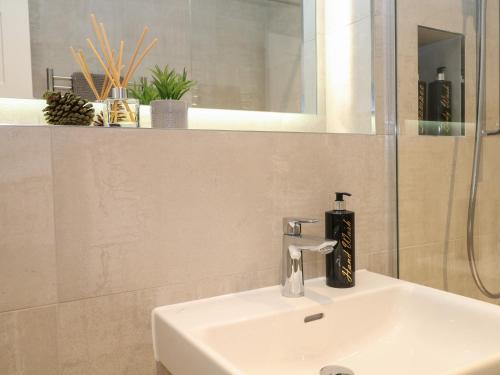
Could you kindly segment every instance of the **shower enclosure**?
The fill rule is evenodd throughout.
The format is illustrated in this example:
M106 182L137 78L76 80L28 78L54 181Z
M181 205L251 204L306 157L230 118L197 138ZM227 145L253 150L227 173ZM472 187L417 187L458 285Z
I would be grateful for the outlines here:
M500 90L500 62L499 37L500 6L498 0L420 0L397 0L396 34L397 38L398 192L399 276L403 279L494 303L500 304L500 159L499 112Z

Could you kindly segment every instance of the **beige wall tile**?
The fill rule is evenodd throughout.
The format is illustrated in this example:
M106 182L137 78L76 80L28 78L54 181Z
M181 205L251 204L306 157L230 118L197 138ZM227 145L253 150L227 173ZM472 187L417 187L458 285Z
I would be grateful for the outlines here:
M60 270L59 289L61 300L65 300L181 282L203 275L207 276L234 273L264 265L269 257L278 260L271 247L272 230L271 226L273 179L269 161L271 149L270 137L249 134L242 144L235 133L173 132L94 132L90 129L62 129L54 136L54 159L58 246L57 251Z
M399 264L400 272L400 278L409 281L425 285L430 287L444 289L445 268L444 263L444 254L449 251L450 243L434 243L432 244L420 245L412 247L400 248Z
M482 294L475 284L470 271L467 255L467 243L465 238L455 241L454 246L455 253L449 258L448 286L450 291L459 294L496 304L500 304L499 300L490 299ZM500 292L500 281L498 275L499 260L498 259L498 252L500 245L497 235L475 237L474 241L476 252L476 263L478 271L483 282L488 289L495 293Z
M275 276L278 270L270 270L252 275L237 275L200 280L194 283L180 284L134 292L121 293L59 304L57 312L57 332L59 355L59 374L111 374L150 375L156 373L156 366L153 356L151 329L151 312L154 307L167 304L178 303L197 298L204 298L225 293L235 292L250 288L276 284Z
M89 327L87 312L83 307L85 303L75 302L73 303L63 303L58 305L57 316L57 332L59 359L59 374L64 375L84 375L90 373L90 363L88 343L88 325Z
M466 236L469 188L471 175L474 137L459 138L419 137L403 136L399 140L399 195L400 201L399 208L401 277L416 282L439 287L452 292L496 303L481 295L471 276L467 257ZM484 144L480 174L474 231L475 235L475 249L479 272L484 281L492 291L500 290L500 281L497 275L498 266L496 262L498 251L497 237L500 214L497 161L500 156L499 139L484 139ZM432 263L437 260L416 249L427 248L439 249L443 258L442 267L438 269ZM435 276L431 278L427 270L433 270ZM406 247L410 247L413 251L407 251Z
M399 140L399 219L400 241L401 247L438 242L446 242L465 235L469 182L470 178L473 147L473 137L458 138L450 137L435 137L401 136Z
M499 304L498 300L489 299L480 293L473 280L468 261L466 239L465 238L443 243L438 243L422 245L400 249L400 277L405 280L444 290L489 302ZM497 234L487 236L480 236L475 238L476 256L476 262L479 273L486 286L494 292L500 291L500 281L497 270L500 265L497 256L500 245Z
M16 336L16 313L4 313L0 315L0 373L7 375L16 374L18 373L17 369L18 367L17 359Z
M267 269L278 266L281 256L282 216L311 216L323 219L325 210L331 208L334 190L347 190L355 194L349 206L357 212L358 251L372 252L395 248L389 235L392 214L386 212L392 198L385 193L391 181L384 179L388 172L384 162L385 137L333 136L314 134L268 134L256 133L204 132L95 131L91 129L58 129L54 133L54 156L57 244L57 257L59 268L59 290L61 301L177 283ZM323 234L323 223L306 229L305 233Z
M393 137L367 137L352 135L344 138L334 137L328 138L330 149L332 153L331 158L339 169L324 165L331 173L331 183L327 192L331 194L326 204L330 210L333 205L335 191L349 191L354 195L348 199L347 207L356 213L356 251L360 253L370 253L384 251L395 248L395 191L395 165L391 165L392 159L385 154L390 147Z
M371 271L394 277L396 274L397 265L396 262L396 251L395 250L391 251L387 251L374 253L369 254L368 263L368 269Z
M53 303L57 301L56 288L56 270L55 259L51 161L49 128L2 127L0 141L0 213L0 312L5 311Z
M157 363L157 375L171 375L171 374L161 363Z
M36 308L0 314L0 373L3 375L50 375L57 374L57 367L58 359L56 329L56 306L48 306L50 307Z
M247 290L259 288L279 284L280 280L280 269L276 267L265 270L257 270L254 272L249 272L238 274L222 276L217 276L210 278L201 278L196 281L196 298L204 298ZM309 273L307 276L311 277L311 273L317 268L317 262L304 263L304 269L307 269Z
M151 311L155 305L155 290L145 290L140 292L124 293L60 304L58 311L58 339L60 358L60 374L138 374L154 374L154 368L150 319Z
M358 252L355 256L355 262L356 268L357 270L368 269L369 267L369 254L365 253L360 253Z

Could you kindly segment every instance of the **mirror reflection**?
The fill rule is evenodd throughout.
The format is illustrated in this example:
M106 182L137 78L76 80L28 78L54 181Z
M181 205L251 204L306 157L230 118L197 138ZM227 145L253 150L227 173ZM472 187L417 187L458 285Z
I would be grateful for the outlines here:
M138 83L140 79L152 80L152 69L157 65L163 69L166 65L178 72L187 71L190 79L196 82L183 99L192 107L282 112L316 113L316 58L315 43L305 44L305 32L309 33L311 40L315 37L315 1L289 0L149 0L145 2L115 0L99 1L80 0L76 1L29 0L29 31L31 52L32 90L28 85L22 96L40 98L52 85L62 91L72 91L89 100L95 99L80 69L70 54L70 45L87 51L89 71L99 73L103 70L86 46L85 39L94 35L89 15L93 12L106 27L110 45L117 49L121 39L129 48L124 54L123 61L128 61L143 27L148 26L152 37L160 40L137 70L131 83ZM101 82L104 77L100 73L95 80ZM9 96L7 91L1 96Z
M369 0L149 0L145 1L95 0L52 1L46 0L13 0L0 3L3 43L0 47L3 56L0 85L0 123L19 125L89 125L79 120L92 118L92 112L79 99L93 101L94 119L90 125L206 129L351 133L372 134L385 131L388 101L384 82L390 71L383 63L391 58L384 41L391 18L383 18L383 22L373 22L376 12L384 13L383 3ZM374 42L383 47L376 54L372 48ZM69 111L68 103L77 109ZM57 92L49 97L46 92Z

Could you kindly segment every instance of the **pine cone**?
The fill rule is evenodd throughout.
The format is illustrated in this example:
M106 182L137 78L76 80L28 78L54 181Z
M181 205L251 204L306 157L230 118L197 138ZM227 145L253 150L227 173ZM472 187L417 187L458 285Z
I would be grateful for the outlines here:
M45 118L48 124L57 125L90 125L93 120L95 112L91 103L84 99L72 93L66 93L62 96L60 92L47 92L43 95L47 102L47 106L43 110Z

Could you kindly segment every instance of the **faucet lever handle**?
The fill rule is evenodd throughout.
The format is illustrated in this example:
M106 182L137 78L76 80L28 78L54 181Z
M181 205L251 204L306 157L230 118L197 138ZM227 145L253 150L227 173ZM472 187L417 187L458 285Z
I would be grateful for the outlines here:
M283 219L283 233L286 235L296 236L300 236L301 234L301 225L304 224L312 223L316 223L320 220L314 219L286 217L284 218Z

